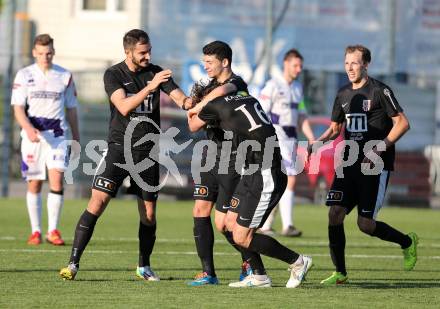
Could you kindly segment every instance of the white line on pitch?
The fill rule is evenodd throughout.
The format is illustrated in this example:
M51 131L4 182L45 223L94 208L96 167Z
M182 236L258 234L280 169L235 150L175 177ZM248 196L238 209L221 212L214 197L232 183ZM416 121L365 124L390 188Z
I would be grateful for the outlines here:
M65 254L67 250L59 249L61 250L51 249L0 249L0 252L36 253L54 253ZM354 258L369 258L392 259L402 259L402 255L378 255L356 254L350 254L345 257ZM86 250L86 253L91 254L137 254L139 251L127 250ZM191 251L154 251L153 254L168 255L197 255L197 252ZM238 253L232 252L216 252L213 254L220 256L231 256L238 255ZM435 260L440 259L440 256L418 256L418 258L423 259L433 259ZM310 254L314 257L328 257L328 254Z
M282 239L283 243L290 244L298 246L328 246L328 242L324 241L310 241L302 240ZM138 238L130 237L93 237L92 241L110 241L123 242L138 242ZM386 243L379 243L375 244L369 243L352 242L348 241L347 243L347 247L374 247L387 248L391 246ZM194 244L194 240L186 238L180 239L176 239L158 238L155 243L171 243L190 244ZM12 241L21 240L26 243L26 239L12 236L0 236L0 241ZM440 244L436 243L426 244L420 243L417 248L440 248ZM214 242L220 244L228 244L225 240L219 239ZM73 238L63 238L69 241L73 241Z

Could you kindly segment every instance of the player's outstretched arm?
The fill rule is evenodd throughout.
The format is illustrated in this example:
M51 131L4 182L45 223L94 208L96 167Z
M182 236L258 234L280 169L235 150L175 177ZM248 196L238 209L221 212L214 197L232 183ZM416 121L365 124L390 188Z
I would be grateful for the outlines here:
M196 106L191 109L192 113L192 114L196 114L201 111L204 106L209 102L213 100L218 97L233 93L237 91L237 87L232 83L228 83L223 85L222 85L215 88L205 96L203 98Z
M179 88L177 88L172 91L171 91L169 95L172 100L181 108L185 110L189 110L192 106L192 99L186 96L184 92Z
M39 130L38 130L32 125L27 116L25 110L25 106L19 105L14 105L14 115L21 128L26 132L27 136L31 142L38 142L40 141L39 136Z

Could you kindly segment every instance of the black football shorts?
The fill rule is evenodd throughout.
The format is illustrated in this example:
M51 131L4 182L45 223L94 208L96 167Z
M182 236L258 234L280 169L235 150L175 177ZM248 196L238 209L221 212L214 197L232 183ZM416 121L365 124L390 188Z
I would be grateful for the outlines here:
M93 180L92 188L107 193L113 197L115 197L119 188L126 177L130 176L130 172L116 164L125 164L124 149L122 145L111 143L100 162L97 169L97 173ZM139 175L140 179L137 181L131 177L130 181L131 183L130 191L144 201L156 201L158 196L158 192L157 188L159 184L159 164L152 160L147 160L147 164L151 163L153 164L141 172L135 172ZM136 164L148 157L150 149L132 149L131 152L133 163ZM103 171L99 173L101 168Z
M375 219L384 202L385 195L390 175L390 171L384 170L378 175L364 175L361 171L358 164L358 166L349 167L344 169L344 178L339 178L335 177L332 185L327 195L326 204L328 206L332 206L334 205L346 208L346 213L349 214L355 206L358 206L358 215L362 216L362 217Z

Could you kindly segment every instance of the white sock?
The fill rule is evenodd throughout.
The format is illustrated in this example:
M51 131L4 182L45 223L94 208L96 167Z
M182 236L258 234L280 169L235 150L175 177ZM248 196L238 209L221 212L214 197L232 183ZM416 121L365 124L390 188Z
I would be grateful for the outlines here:
M37 231L41 233L41 220L42 202L41 193L32 193L28 191L26 195L27 208L32 230L32 233L37 232Z
M278 206L276 206L272 211L264 223L264 224L261 229L264 230L270 230L272 227L274 221Z
M283 229L287 229L289 226L293 226L292 217L294 201L294 191L291 190L287 188L286 189L279 203L280 214L282 222Z
M49 193L48 194L47 200L48 220L48 232L52 231L57 228L63 204L63 195L61 194L56 194L51 192Z

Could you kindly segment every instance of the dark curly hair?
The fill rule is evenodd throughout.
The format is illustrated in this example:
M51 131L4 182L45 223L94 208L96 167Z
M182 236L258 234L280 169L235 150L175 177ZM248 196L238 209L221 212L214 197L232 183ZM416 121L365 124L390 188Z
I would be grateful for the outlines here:
M211 79L208 84L204 84L199 82L195 83L192 88L190 94L190 96L194 105L198 104L204 97L214 89L224 84L225 83L220 83L215 79Z

